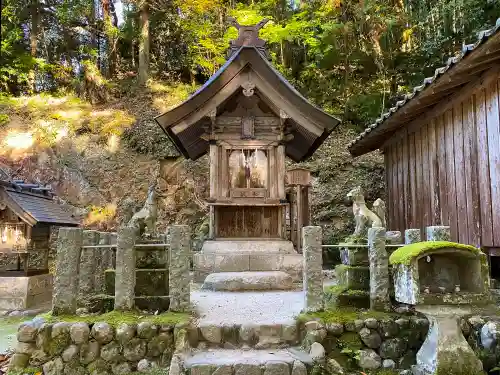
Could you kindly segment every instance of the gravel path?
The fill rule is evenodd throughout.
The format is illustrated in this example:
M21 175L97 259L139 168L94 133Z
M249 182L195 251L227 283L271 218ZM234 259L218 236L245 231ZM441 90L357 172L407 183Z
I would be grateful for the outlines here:
M293 324L295 317L299 315L304 306L304 296L302 291L272 292L221 292L195 291L191 293L191 300L200 319L199 324L232 325L248 323L257 325L270 324Z

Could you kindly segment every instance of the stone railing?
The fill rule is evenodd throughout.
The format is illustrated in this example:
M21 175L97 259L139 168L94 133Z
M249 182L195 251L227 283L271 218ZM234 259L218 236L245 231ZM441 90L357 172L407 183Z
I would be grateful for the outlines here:
M136 296L136 271L141 268L151 269L151 253L157 251L163 257L162 266L167 274L164 278L169 284L163 287L172 311L184 312L189 309L190 282L189 269L191 253L189 226L175 225L170 228L170 244L137 240L134 228L122 227L118 233L109 233L83 230L79 228L60 228L57 244L56 271L53 298L53 315L75 314L78 306L95 297L100 296L102 300L114 299L113 304L115 310L127 311L134 308ZM114 278L112 282L114 289L112 297L105 294L110 294L107 276ZM98 306L106 303L99 301Z

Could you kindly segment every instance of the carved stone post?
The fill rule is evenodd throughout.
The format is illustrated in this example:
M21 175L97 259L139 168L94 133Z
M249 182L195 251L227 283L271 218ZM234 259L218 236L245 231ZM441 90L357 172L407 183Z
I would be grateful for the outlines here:
M318 226L307 226L302 228L303 255L304 259L303 281L303 285L305 296L305 308L306 312L314 312L323 310L324 305L323 296L323 284L322 261L322 229Z
M60 228L57 241L56 270L53 297L53 315L71 314L75 314L77 306L79 264L82 244L83 242L83 230L80 228Z
M186 225L172 225L170 229L169 285L170 305L170 310L176 312L187 312L190 308L190 265L191 249L190 228Z
M451 234L450 227L448 226L428 226L426 229L426 235L427 241L451 241Z
M115 283L115 310L125 311L133 309L135 302L135 294L136 274L135 270L136 266L136 259L134 246L136 239L136 229L131 227L123 227L119 229L117 240L116 262Z
M386 232L385 228L370 228L368 232L369 258L370 270L370 308L374 310L385 311L390 311L391 305L389 294L389 288L390 284L389 280L388 257L385 247L386 237Z
M86 249L82 248L80 259L79 274L79 298L84 298L94 293L95 289L94 275L96 274L96 252L98 249L94 248ZM98 244L99 240L99 232L91 230L85 230L83 233L83 246L94 246Z
M405 232L405 244L410 244L414 243L421 242L421 233L420 229L406 229Z

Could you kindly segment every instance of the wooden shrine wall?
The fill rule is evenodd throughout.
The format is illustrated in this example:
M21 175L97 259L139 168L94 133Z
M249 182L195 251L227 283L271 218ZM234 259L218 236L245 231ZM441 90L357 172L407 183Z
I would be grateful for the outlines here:
M390 140L384 149L385 157L387 192L388 227L393 230L404 230L408 228L424 228L429 225L450 225L453 241L486 247L500 247L500 150L499 103L500 83L498 73L492 73L481 82L465 88L449 103L443 103L432 109L436 113L428 116L429 120L409 125L398 137Z
M225 238L280 238L282 230L282 217L283 215L282 206L220 206L215 208L215 232L216 237Z

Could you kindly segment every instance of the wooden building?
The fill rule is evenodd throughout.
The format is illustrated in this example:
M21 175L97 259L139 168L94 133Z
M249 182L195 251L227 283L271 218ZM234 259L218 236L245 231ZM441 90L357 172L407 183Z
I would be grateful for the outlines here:
M493 255L500 254L500 125L499 117L500 75L500 19L494 28L480 32L477 42L465 46L457 56L450 58L445 66L436 70L434 76L427 79L355 139L348 147L352 155L357 156L379 149L383 151L386 170L388 225L390 229L402 231L407 228L424 228L429 225L450 225L453 240L482 247Z
M78 226L78 221L55 202L50 188L36 184L28 184L21 181L14 181L0 180L0 254L5 258L15 259L16 266L12 269L2 270L1 276L18 274L27 276L48 273L48 256L51 227L56 226ZM3 262L9 264L8 260Z
M226 63L196 92L185 102L155 119L180 152L188 159L195 160L208 153L210 158L210 195L207 201L210 207L210 239L287 239L286 211L292 197L298 208L292 211L292 235L297 242L297 225L308 225L308 200L304 201L310 174L300 170L291 171L288 178L293 179L287 191L285 157L298 162L310 157L340 121L311 104L278 73L268 60L263 40L259 39L258 33L265 21L255 26L236 25L239 30L239 38L231 43L230 55Z

